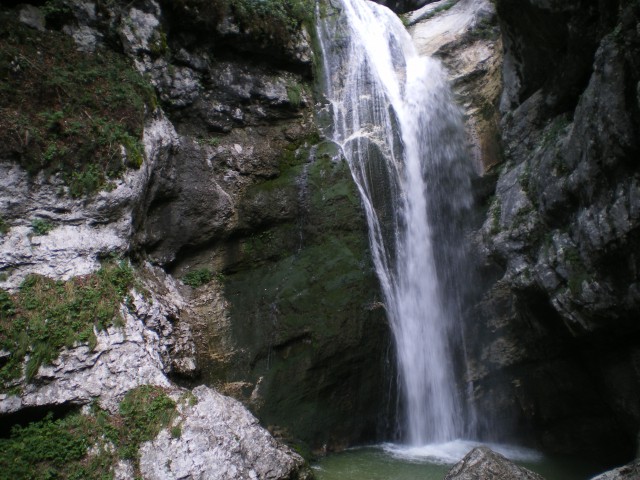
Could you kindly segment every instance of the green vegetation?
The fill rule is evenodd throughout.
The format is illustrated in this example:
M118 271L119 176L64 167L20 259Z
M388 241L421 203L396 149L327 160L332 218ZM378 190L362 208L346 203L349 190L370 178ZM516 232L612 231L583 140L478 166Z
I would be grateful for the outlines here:
M303 87L299 84L293 82L287 85L287 94L289 102L294 108L298 108L301 105L303 96Z
M555 144L560 136L566 129L570 125L570 121L566 115L562 115L555 118L545 129L542 135L542 146L547 147Z
M491 202L489 209L489 213L491 218L491 222L490 235L497 235L500 231L501 206L499 197L495 196Z
M583 282L587 281L591 278L582 259L578 250L575 247L565 248L564 254L564 258L567 264L569 270L568 287L572 294L579 295L582 290Z
M299 32L303 24L311 24L313 19L315 2L311 0L174 0L168 7L181 10L182 15L196 16L200 23L210 29L227 17L232 17L244 32L270 45L280 47L286 45L292 36Z
M221 141L220 137L215 136L211 136L209 137L203 138L201 137L196 140L199 145L207 145L212 147L216 147L220 145L220 141Z
M437 7L424 16L423 19L428 19L433 17L441 13L450 9L458 3L458 0L449 0L449 1Z
M10 229L10 227L1 215L0 217L0 235L2 235L7 234Z
M475 27L470 33L470 39L491 40L496 40L500 34L500 30L493 20L486 19L482 19Z
M71 347L78 343L88 343L92 349L96 342L94 328L102 330L120 321L119 307L133 285L133 270L125 262L105 264L97 273L74 278L66 282L53 280L39 275L31 275L24 280L17 294L12 295L0 289L0 349L11 352L8 362L0 367L0 388L20 376L25 355L29 355L25 373L27 379L31 379L42 364L47 364L56 358L63 347Z
M50 414L44 420L32 423L24 427L18 426L13 427L10 438L0 438L0 479L5 480L25 479L88 478L101 478L94 476L90 476L86 470L82 468L80 462L85 456L90 445L88 440L92 433L88 423L81 415L73 415L61 420L54 420Z
M182 281L185 284L194 288L196 288L206 284L212 281L214 277L213 272L207 268L201 268L189 272L183 276Z
M253 29L265 36L279 38L284 38L299 30L303 22L312 22L314 7L314 2L307 0L236 0L231 2L234 14L241 25L248 29Z
M161 387L145 385L129 391L121 403L119 415L111 415L95 406L90 415L73 413L61 419L54 420L51 414L43 419L24 426L15 425L9 438L0 438L0 480L19 480L23 479L46 480L53 479L88 480L104 480L113 478L113 468L119 459L137 460L140 443L151 440L176 417L176 405ZM180 432L180 427L171 428L172 434Z
M138 168L144 159L141 138L146 108L154 108L156 100L153 89L124 56L108 50L102 50L94 54L80 52L71 38L60 32L39 32L16 21L14 11L0 11L0 152L16 160L29 172L33 174L43 171L48 175L59 174L69 187L69 192L74 198L91 194L103 188L113 179L122 174L127 167ZM47 19L64 14L67 3L59 0L46 2Z
M152 439L176 417L176 403L168 397L162 388L148 385L144 385L128 392L120 405L119 411L122 418L122 427L119 433L119 452L121 457L127 459L137 459L139 446L144 442Z
M45 235L53 229L53 225L48 221L41 219L37 218L32 220L31 227L34 235L40 236L41 235Z

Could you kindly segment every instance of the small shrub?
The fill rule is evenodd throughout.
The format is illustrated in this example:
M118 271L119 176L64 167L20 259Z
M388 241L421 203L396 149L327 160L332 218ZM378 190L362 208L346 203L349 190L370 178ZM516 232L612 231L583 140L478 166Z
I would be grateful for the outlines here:
M171 427L170 433L172 438L180 438L182 433L181 427L178 425L176 426Z
M206 268L202 268L191 271L184 275L182 279L183 283L192 287L195 288L199 287L208 283L214 278L214 274L210 269Z
M45 220L41 219L34 219L31 224L31 228L34 235L39 236L46 235L53 229L53 225L49 222Z
M60 420L54 420L51 413L45 419L22 426L17 425L13 427L9 438L0 438L0 479L43 479L70 478L63 474L73 462L77 462L85 457L89 446L88 439L82 429L82 416L76 415Z

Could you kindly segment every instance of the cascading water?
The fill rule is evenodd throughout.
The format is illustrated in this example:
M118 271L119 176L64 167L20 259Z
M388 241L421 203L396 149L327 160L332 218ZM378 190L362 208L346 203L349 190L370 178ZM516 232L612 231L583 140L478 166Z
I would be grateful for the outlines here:
M408 34L399 19L387 8L365 0L331 0L326 10L318 13L318 29L323 58L325 91L333 122L330 137L341 146L361 195L367 216L372 254L385 299L387 313L395 339L406 439L412 445L451 441L465 435L464 411L456 381L456 353L460 348L460 293L463 281L464 252L459 220L471 206L469 164L465 159L465 138L461 115L453 101L443 69L436 60L418 56Z

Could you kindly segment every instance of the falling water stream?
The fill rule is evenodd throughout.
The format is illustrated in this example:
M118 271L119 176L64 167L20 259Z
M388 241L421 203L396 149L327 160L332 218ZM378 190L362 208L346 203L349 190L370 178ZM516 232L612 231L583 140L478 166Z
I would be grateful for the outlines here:
M448 465L455 463L477 444L475 413L460 393L473 386L461 384L465 371L461 321L466 294L474 282L468 264L463 229L472 205L470 184L472 166L467 153L462 114L454 102L444 69L437 60L418 55L407 31L395 14L386 8L366 0L329 0L317 3L318 39L322 53L323 83L329 127L326 135L340 147L348 162L366 212L372 256L384 297L385 307L395 342L400 402L399 443L356 449L323 459L314 466L319 479L376 480L442 479ZM545 475L548 480L578 480L597 470L589 462L550 458L525 448L491 444L492 449Z
M460 348L458 284L464 257L462 238L457 238L459 221L471 204L469 167L466 158L464 129L461 114L453 101L444 70L437 60L418 56L407 32L397 16L385 7L363 0L340 0L336 12L320 15L319 36L323 53L326 95L333 122L332 138L344 152L361 195L366 213L373 259L383 291L387 313L395 341L403 413L402 430L404 440L414 446L452 441L465 435L464 409L457 391L455 354Z

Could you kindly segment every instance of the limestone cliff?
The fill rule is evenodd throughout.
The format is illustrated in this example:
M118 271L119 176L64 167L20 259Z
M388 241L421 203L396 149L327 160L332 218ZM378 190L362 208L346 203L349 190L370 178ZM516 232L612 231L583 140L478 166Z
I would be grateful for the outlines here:
M484 431L489 437L517 430L530 429L544 448L560 452L588 452L596 456L613 455L622 460L632 458L640 422L640 381L637 313L639 309L637 256L639 215L637 159L640 153L640 70L639 3L631 1L601 2L578 1L564 2L498 0L496 5L504 42L503 91L500 105L503 163L486 174L498 176L494 195L486 197L487 216L478 239L485 277L495 279L468 325L471 367L469 380L475 389L473 395L485 416Z
M251 2L205 1L79 2L52 0L25 5L11 2L1 8L0 74L3 88L0 143L0 253L1 285L0 414L7 428L38 419L33 429L62 431L75 424L94 432L72 440L91 448L88 457L53 465L69 474L96 462L117 478L179 478L217 473L215 478L304 478L308 473L301 457L269 436L241 406L205 387L186 390L202 383L242 400L277 437L315 448L332 448L374 438L382 403L389 335L367 249L366 225L348 167L332 145L323 143L313 110L312 7L303 1L270 3L267 10ZM199 433L205 426L223 440L214 462L202 460L213 437ZM83 476L106 472L82 469ZM135 438L121 438L129 428Z

